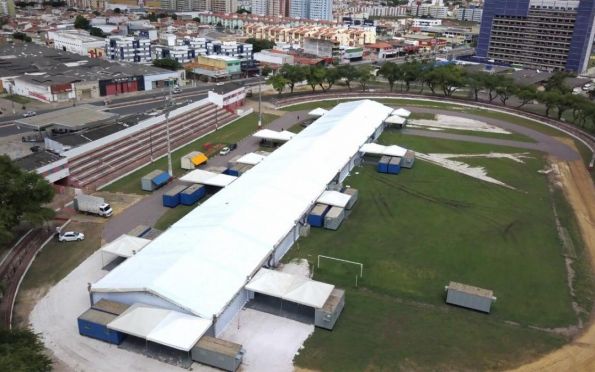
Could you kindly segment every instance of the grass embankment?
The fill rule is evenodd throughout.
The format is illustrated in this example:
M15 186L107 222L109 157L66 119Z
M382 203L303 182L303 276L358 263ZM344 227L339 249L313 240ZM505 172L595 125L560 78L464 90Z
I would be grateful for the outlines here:
M181 205L176 206L178 207L168 209L159 219L155 224L154 227L159 230L164 231L191 211L199 205L196 204L191 206Z
M187 145L173 152L172 157L173 173L176 178L187 171L181 168L180 163L181 157L192 151L204 151L203 145L209 143L214 145L235 143L250 135L257 130L257 113L252 113L218 130L198 139ZM156 169L167 170L167 157L162 157L154 162L145 166L126 176L103 188L104 191L115 192L121 192L135 194L148 194L149 192L142 191L140 187L140 179L148 173ZM263 123L267 124L278 117L270 114L263 114Z
M566 339L549 332L533 330L529 326L548 328L576 325L577 317L572 308L562 247L556 230L547 178L536 171L545 167L541 154L534 152L524 165L505 159L461 159L469 164L485 166L489 175L517 188L513 190L477 180L419 160L412 170L404 170L397 176L376 173L372 164L357 168L345 183L360 190L359 200L350 216L337 231L314 229L309 237L301 240L298 249L291 250L287 260L301 256L313 263L320 254L364 263L364 276L359 281L359 288L354 288L355 267L325 261L315 271L315 278L347 289L345 310L334 332L316 331L295 360L302 367L325 370L406 369L497 369L510 367L560 346ZM457 281L494 290L497 300L490 316L444 305L444 286L450 281ZM559 195L554 197L561 220L571 235L578 258L573 267L576 273L573 284L576 290L577 300L589 313L593 295L593 284L588 265L578 262L585 254L573 217L564 199ZM389 143L398 143L421 152L463 153L520 152L516 149L399 135L387 131L380 139Z

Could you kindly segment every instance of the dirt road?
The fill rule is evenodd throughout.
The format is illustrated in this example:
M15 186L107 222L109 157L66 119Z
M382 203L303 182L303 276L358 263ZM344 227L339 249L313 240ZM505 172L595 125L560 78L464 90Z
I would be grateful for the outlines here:
M556 160L553 165L559 175L564 193L576 215L586 248L589 253L592 268L595 272L595 188L588 172L580 160L574 161L564 161ZM520 367L516 371L595 371L595 323L592 315L590 327L579 337L569 344L533 362Z

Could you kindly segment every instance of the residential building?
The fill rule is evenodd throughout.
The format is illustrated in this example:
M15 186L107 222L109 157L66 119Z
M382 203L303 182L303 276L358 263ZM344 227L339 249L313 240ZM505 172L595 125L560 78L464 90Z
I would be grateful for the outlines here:
M205 76L210 79L224 79L241 75L241 61L238 59L233 57L218 55L214 55L212 56L198 56L194 62L189 65L192 69L192 72L198 75Z
M410 12L411 16L417 17L428 16L435 18L446 18L447 16L448 8L444 6L435 6L423 4L418 4L410 6Z
M145 63L149 63L152 61L150 40L147 38L142 38L125 36L117 36L113 37L105 38L106 57L108 60L126 62Z
M67 0L66 3L68 7L79 9L88 9L97 10L101 11L106 9L106 4L107 6L108 1L104 0ZM123 2L126 0L119 0L119 2Z
M208 11L215 13L235 13L237 10L237 0L207 0L207 7Z
M332 0L291 0L289 8L289 17L312 19L325 20L332 20Z
M365 14L371 17L403 17L407 15L407 6L358 6L356 7L351 7L347 8L345 13L350 14Z
M412 26L415 27L424 27L439 26L443 23L441 19L430 19L416 18L412 20Z
M102 38L90 36L88 32L80 30L66 30L64 31L52 31L48 32L48 40L52 41L54 48L73 53L94 58L100 58L104 56L105 40Z
M480 34L476 51L478 57L499 63L516 64L527 68L549 70L568 70L580 73L586 70L594 39L595 31L594 21L595 15L595 0L585 0L561 1L557 0L485 0Z
M16 15L16 10L14 0L1 0L0 3L0 15L3 15L11 17L15 17Z
M364 44L376 42L376 31L375 27L361 26L363 27L347 27L343 26L339 27L305 26L297 27L287 27L267 26L255 24L249 24L244 29L246 36L274 41L277 43L285 43L302 47L306 38L310 38L335 41L344 46L363 46Z
M280 16L285 17L289 15L289 0L251 0L251 6L250 6L252 14L263 16L273 16L275 17Z
M318 57L327 58L339 58L341 54L340 44L336 41L316 39L314 38L304 38L303 49L304 53L313 55Z
M166 34L161 37L161 43L153 48L154 52L154 58L171 58L176 60L181 63L188 63L198 56L219 55L234 57L242 61L252 60L253 48L252 44L240 43L233 41L227 41L211 40L206 38L190 37L178 38L172 34Z
M483 13L483 9L481 8L458 8L455 13L457 19L463 21L467 21L481 23L481 21Z

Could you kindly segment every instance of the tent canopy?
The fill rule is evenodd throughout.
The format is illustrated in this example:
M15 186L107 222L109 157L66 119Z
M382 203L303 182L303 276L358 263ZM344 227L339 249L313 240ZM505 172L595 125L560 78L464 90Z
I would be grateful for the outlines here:
M201 152L199 152L191 158L191 162L196 166L198 166L206 162L207 162L208 159L206 155Z
M386 123L393 124L402 124L406 123L406 119L403 117L395 115L388 117L385 121Z
M198 183L211 186L223 187L227 186L231 183L238 178L238 177L217 173L203 170L197 169L188 173L179 179L184 182Z
M407 118L411 115L411 112L408 110L401 108L397 109L395 109L391 114L391 115L395 115Z
M239 158L236 162L238 163L251 165L255 165L259 163L266 158L266 156L252 152L247 154L246 154Z
M403 157L406 153L408 149L395 145L386 146L373 143L366 143L360 147L360 152L368 154L372 154L384 156L388 156Z
M335 286L329 284L311 280L305 277L263 268L257 272L250 282L246 285L245 289L255 292L275 297L288 301L316 308L322 308L328 299Z
M323 109L319 107L309 112L308 115L313 116L322 116L329 112L328 111L328 110Z
M113 241L100 248L103 253L109 253L121 257L127 258L131 257L143 249L152 240L132 236L124 234L119 237Z
M115 319L107 325L108 328L138 337L153 342L183 351L189 351L207 331L211 325L213 321L185 314L171 310L164 309L138 304L134 304Z
M319 203L345 208L349 202L352 196L336 191L332 191L326 190L328 191L323 192L321 196L317 200L318 204Z
M288 141L294 137L296 134L285 130L280 132L268 129L262 129L253 134L253 138L254 137L267 140L284 142Z

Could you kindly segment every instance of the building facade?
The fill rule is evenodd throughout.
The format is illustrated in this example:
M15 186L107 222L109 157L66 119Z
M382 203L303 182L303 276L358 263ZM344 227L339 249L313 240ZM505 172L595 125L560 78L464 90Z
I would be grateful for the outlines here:
M289 17L322 20L332 20L332 0L291 0L289 6Z
M484 5L481 29L476 53L478 57L506 64L515 64L534 69L574 71L580 73L586 70L591 52L595 33L594 21L595 15L595 0L560 1L556 0L487 0Z
M458 8L455 13L458 20L465 21L480 23L483 15L483 9L481 8Z
M104 39L102 38L90 36L87 32L76 30L70 30L66 31L52 31L48 32L48 39L53 41L53 48L93 58L98 58L96 50L99 49L103 50L105 43Z
M150 39L131 37L116 36L105 39L106 56L107 60L116 61L138 63L150 63L152 60Z

